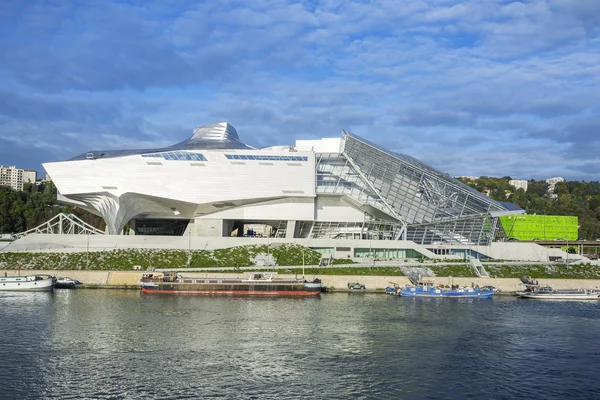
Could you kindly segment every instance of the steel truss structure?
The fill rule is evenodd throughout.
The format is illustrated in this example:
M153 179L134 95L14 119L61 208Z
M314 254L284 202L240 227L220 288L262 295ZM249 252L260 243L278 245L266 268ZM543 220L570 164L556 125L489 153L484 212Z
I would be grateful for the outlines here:
M104 232L83 221L74 214L68 214L60 213L43 224L26 231L15 235L19 238L33 233L40 234L60 234L83 235L103 235Z
M498 230L498 216L507 212L506 206L480 193L449 176L407 155L391 152L347 131L343 131L341 153L319 154L317 158L317 194L335 194L345 196L355 201L365 213L365 223L315 223L310 237L400 239L409 240L421 244L439 244L443 243L487 245L493 240Z

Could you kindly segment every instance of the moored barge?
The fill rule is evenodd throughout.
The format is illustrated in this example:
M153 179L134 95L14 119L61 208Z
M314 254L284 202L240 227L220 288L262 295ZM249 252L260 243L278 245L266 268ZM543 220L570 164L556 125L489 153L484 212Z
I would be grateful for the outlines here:
M321 293L321 282L317 279L311 282L301 279L274 277L275 273L253 272L247 279L241 278L229 278L211 277L203 278L185 277L176 273L152 273L144 274L141 280L141 291L145 293L194 295L233 295L252 296L256 295L269 296L315 296Z
M481 289L477 286L471 287L459 287L457 284L450 287L434 286L433 281L423 280L419 274L408 274L408 277L412 284L402 287L397 285L386 288L386 292L392 294L396 294L403 297L447 298L457 299L464 298L491 298L494 292L491 288Z

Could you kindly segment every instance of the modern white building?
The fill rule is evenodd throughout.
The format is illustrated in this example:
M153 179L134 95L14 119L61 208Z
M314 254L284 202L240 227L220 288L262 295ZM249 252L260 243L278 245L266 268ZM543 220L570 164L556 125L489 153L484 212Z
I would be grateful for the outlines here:
M16 166L5 167L2 165L0 165L0 186L8 186L16 190L21 191L23 190L23 169L16 168Z
M509 180L509 184L513 186L517 189L521 188L522 189L526 192L528 188L528 181L526 180L518 180L512 179L514 180Z
M334 239L403 240L423 244L462 244L487 245L503 233L498 220L501 215L524 213L518 207L493 200L451 177L407 155L389 151L347 131L342 132L341 137L315 140L298 140L292 145L255 149L241 142L235 129L226 123L195 127L192 137L182 142L162 149L92 151L62 162L45 163L44 167L59 190L59 201L81 207L105 218L108 233L115 234L131 231L138 235L182 235L230 237L242 237L250 226L268 226L271 237L291 239Z

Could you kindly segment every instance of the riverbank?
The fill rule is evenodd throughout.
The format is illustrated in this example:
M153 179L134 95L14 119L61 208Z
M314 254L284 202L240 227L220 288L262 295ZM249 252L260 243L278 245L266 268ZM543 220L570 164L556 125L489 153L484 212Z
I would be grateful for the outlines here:
M8 275L19 275L48 274L58 276L66 276L81 281L84 288L106 288L139 289L139 282L143 272L139 271L101 271L79 270L3 270ZM370 276L348 275L307 275L306 279L312 280L316 278L320 279L325 287L333 291L347 291L347 284L351 281L357 281L365 285L366 291L373 292L384 291L391 281L401 286L411 284L407 277L401 276ZM497 287L503 292L515 292L520 282L519 278L487 278L465 277L443 277L437 276L432 278L435 284L468 286L475 285L483 286L490 285ZM540 284L547 284L557 289L572 289L576 288L595 289L600 288L600 279L565 279L542 278L538 279ZM219 273L186 272L185 276L200 277L242 277L248 274L236 273L231 274ZM280 277L293 277L302 275L288 274L279 274Z

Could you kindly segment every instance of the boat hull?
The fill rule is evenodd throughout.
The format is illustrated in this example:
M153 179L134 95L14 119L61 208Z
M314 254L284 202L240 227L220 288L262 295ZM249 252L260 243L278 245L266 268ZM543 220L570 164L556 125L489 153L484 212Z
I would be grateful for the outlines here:
M455 299L464 298L489 298L493 297L493 291L489 290L465 289L467 290L459 289L438 289L432 288L428 290L419 288L407 287L399 291L398 294L403 297L441 298L451 298Z
M142 287L141 290L143 293L152 294L179 295L218 295L241 296L316 296L320 294L320 291L296 290L238 290L216 289L194 289L188 290L183 288L179 289L174 289L150 288Z
M600 293L585 293L569 294L565 294L555 293L557 294L549 293L521 293L516 293L519 297L527 299L548 300L600 300Z
M301 282L287 283L251 283L245 282L203 283L193 282L189 283L171 282L142 282L141 289L142 293L184 295L225 295L248 296L316 296L320 294L321 290L321 283L305 283Z
M78 286L77 284L69 283L56 283L55 285L55 289L73 289L77 287Z
M54 287L54 281L51 279L46 279L30 281L11 281L3 279L0 279L0 292L14 292L16 291L21 292L25 291L34 292L38 292L53 291Z

